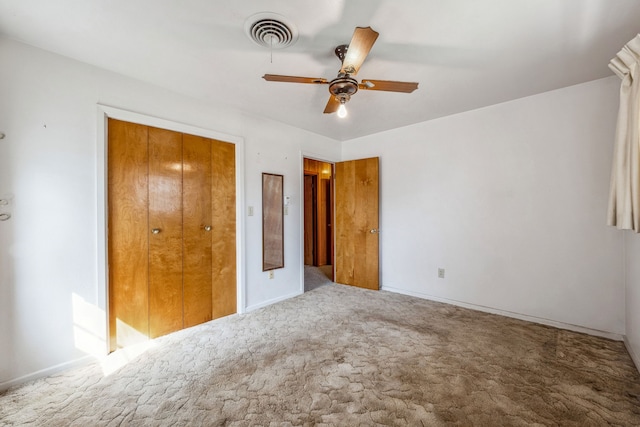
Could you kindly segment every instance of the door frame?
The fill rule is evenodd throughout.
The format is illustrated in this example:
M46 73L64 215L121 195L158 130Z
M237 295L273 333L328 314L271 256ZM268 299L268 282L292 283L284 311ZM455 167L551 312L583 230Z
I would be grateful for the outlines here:
M212 130L134 112L97 103L97 141L96 152L97 174L96 178L97 186L96 196L97 220L97 234L96 238L97 252L97 277L98 289L97 296L98 308L103 311L106 325L105 346L105 355L109 352L109 332L108 257L108 246L107 214L108 210L107 147L108 118L110 118L204 137L235 144L236 200L236 257L237 313L241 314L246 312L245 252L244 243L245 226L244 209L244 138Z
M300 285L299 292L304 294L304 221L304 174L305 176L304 161L305 158L327 163L331 164L335 172L335 163L342 161L341 159L306 151L300 151L299 166L299 187L300 213L299 211L300 227L299 254L300 262ZM331 231L333 235L332 242L334 258L335 258L335 227L333 226ZM335 202L332 207L332 214L335 219ZM333 276L335 279L335 262L332 263L333 272ZM333 197L335 197L335 189L332 184Z

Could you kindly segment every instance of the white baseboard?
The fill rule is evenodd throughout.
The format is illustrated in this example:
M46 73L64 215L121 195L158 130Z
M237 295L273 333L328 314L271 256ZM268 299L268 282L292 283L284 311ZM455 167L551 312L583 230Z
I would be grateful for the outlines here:
M304 293L303 291L296 291L296 292L269 300L245 308L245 312L250 312L270 305L289 299L300 295Z
M83 366L91 362L96 360L96 358L92 356L84 356L84 357L67 362L37 371L20 377L3 382L0 382L0 393L10 388L44 377L48 376L67 370ZM276 298L254 305L245 308L245 313L259 309L297 296L303 293L302 291L296 291L296 292ZM234 315L240 315L239 313Z
M50 367L7 381L0 383L0 393L10 388L41 378L45 377L67 370L83 366L96 360L96 358L92 356L84 356L84 357Z
M639 372L640 372L640 356L636 353L634 351L632 347L630 342L629 342L627 337L625 334L624 339L624 343L627 350L631 358Z
M459 301L451 299L438 297L424 293L384 286L380 290L412 296L489 313L559 328L620 341L623 341L636 367L640 370L640 356L634 352L626 336L619 334L603 331L527 315ZM50 367L7 381L0 383L0 392L25 383L63 371L83 366L96 360L93 356L85 356L84 357ZM245 312L249 312L298 296L304 292L298 291L293 293L247 307Z
M624 336L621 334L598 330L576 325L566 323L543 318L508 311L474 304L467 303L451 299L438 297L424 293L412 291L385 286L380 289L387 291L416 297L420 298L453 305L493 314L501 315L507 317L514 318L544 325L601 337L618 341L624 341ZM635 362L637 366L639 362Z

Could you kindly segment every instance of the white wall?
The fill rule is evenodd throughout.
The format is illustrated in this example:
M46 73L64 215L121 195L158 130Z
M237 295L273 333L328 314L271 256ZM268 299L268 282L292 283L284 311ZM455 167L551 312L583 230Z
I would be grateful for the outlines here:
M634 233L630 231L625 231L626 287L625 301L626 305L625 309L626 317L625 343L638 369L640 369L640 261L640 235Z
M256 207L255 217L246 218L245 248L246 302L251 308L300 291L300 230L299 199L294 197L285 225L286 269L276 271L275 279L267 280L261 269L261 189L260 172L265 171L285 174L285 193L295 196L300 193L300 151L310 150L334 159L340 155L339 142L272 122L258 120L223 108L214 108L205 103L0 37L0 131L7 135L0 143L0 197L12 194L11 221L0 222L0 389L26 378L69 366L86 355L104 349L104 303L99 296L105 292L99 285L97 190L98 183L97 142L98 103L244 138L245 203ZM80 318L94 321L79 324Z
M619 80L611 77L350 141L343 144L343 159L381 156L381 278L383 287L410 294L451 302L561 326L573 325L620 336L624 331L623 236L616 230L605 225L613 136L617 111ZM436 278L438 267L446 268L445 280Z
M247 291L246 301L248 311L301 293L303 289L301 267L303 263L301 248L302 240L301 210L303 206L301 198L301 182L303 174L302 153L313 153L317 156L332 161L339 161L340 147L339 142L331 141L323 145L310 138L308 132L291 127L286 129L281 125L272 122L255 119L251 126L242 131L247 139L245 159L246 168L245 177L247 184L246 207L253 206L255 215L246 219L246 235L256 237L246 248L247 259L255 260L246 264L247 282L253 284ZM284 195L291 197L284 223L286 237L285 242L285 269L274 270L274 279L268 279L268 273L262 271L262 172L280 174L284 175ZM298 140L297 144L291 143Z

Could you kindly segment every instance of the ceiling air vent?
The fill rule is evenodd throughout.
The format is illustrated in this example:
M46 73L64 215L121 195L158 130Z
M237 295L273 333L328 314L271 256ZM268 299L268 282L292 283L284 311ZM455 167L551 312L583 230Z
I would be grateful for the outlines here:
M248 18L245 23L245 31L249 38L257 44L261 46L273 49L279 49L287 47L295 43L298 37L298 32L294 25L288 21L285 17L272 13L259 13Z

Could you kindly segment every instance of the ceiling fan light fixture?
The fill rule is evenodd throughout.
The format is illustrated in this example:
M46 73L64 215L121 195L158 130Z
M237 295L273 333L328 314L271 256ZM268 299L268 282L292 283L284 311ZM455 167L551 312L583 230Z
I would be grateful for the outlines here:
M346 103L350 98L350 96L346 94L342 94L344 95L338 97L340 104L337 110L337 116L340 118L344 118L346 117L348 113L346 107Z
M345 118L348 114L346 107L344 103L341 103L337 111L337 116L340 118Z
M244 28L247 35L253 42L263 47L274 49L281 49L292 45L298 40L298 31L295 25L282 15L269 12L262 12L251 16L246 20Z

